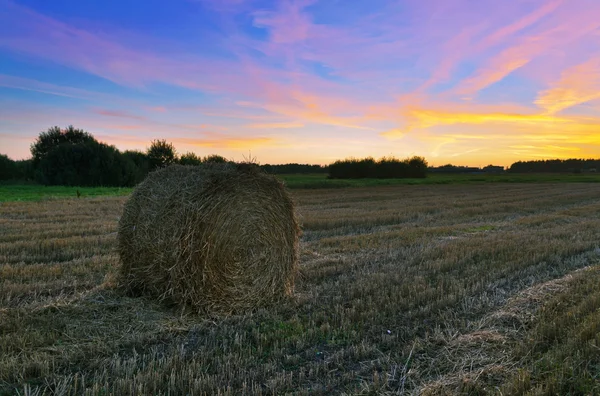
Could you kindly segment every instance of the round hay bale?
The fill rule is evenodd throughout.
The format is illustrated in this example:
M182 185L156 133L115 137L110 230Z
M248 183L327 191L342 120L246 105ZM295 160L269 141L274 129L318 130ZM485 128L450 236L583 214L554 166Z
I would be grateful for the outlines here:
M299 228L295 215L293 202L280 181L250 165L216 165L209 166L188 166L174 165L151 173L134 191L125 205L118 232L118 249L121 260L121 281L131 291L184 305L189 305L200 311L225 314L244 312L275 301L292 292L297 269Z

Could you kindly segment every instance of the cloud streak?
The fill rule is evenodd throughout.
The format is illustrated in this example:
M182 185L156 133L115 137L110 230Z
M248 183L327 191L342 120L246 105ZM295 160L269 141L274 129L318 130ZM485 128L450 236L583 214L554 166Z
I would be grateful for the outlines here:
M187 22L186 26L144 30L140 22L126 31L113 20L86 23L86 19L66 9L45 13L9 0L0 0L0 55L16 62L0 74L0 100L6 105L0 112L0 132L17 126L37 132L42 124L81 122L81 126L118 140L118 135L135 136L127 144L162 136L189 148L229 150L255 149L286 150L313 158L318 151L323 161L333 155L314 149L326 139L336 156L389 154L397 151L457 159L509 155L533 155L533 147L547 153L600 153L600 142L591 136L600 124L600 109L593 106L600 98L600 58L589 55L600 52L600 3L587 0L532 0L511 2L455 0L405 1L375 0L371 3L304 0L202 0L186 2L186 14L193 6L207 23ZM572 143L559 139L562 132ZM524 136L520 145L516 135Z
M595 57L586 62L567 69L561 74L561 78L548 89L540 93L535 103L549 114L554 114L577 105L592 101L596 99L600 99L600 57Z

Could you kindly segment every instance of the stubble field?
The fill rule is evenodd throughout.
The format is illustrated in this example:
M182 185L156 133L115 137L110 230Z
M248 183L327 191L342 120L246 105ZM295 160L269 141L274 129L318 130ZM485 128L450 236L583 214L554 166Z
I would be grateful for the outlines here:
M249 315L225 318L199 317L146 299L126 296L114 284L119 263L116 248L117 223L126 196L0 203L0 395L9 394L154 394L431 394L600 394L600 183L570 183L510 184L484 183L465 185L407 185L341 189L293 190L303 229L299 277L293 299Z

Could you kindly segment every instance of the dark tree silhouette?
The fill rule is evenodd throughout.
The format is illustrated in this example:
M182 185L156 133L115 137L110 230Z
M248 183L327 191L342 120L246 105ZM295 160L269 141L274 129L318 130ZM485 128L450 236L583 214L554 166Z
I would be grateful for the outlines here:
M41 132L35 142L31 145L30 149L34 168L37 168L40 163L48 154L52 150L61 145L68 144L72 145L82 143L95 141L92 135L81 129L74 128L71 124L66 128L61 130L58 126L50 127L46 132Z
M203 163L227 163L228 161L225 157L218 155L214 154L204 157L202 160Z
M150 162L148 156L144 153L140 151L134 150L130 150L123 152L123 156L133 163L136 166L133 170L134 174L133 175L134 184L141 182L146 177L150 170Z
M188 152L182 155L181 155L179 159L179 163L183 165L199 165L202 163L202 159L192 152Z
M17 164L6 155L0 153L0 180L7 180L15 178L15 174L17 173Z
M596 159L567 159L563 160L557 159L551 160L518 161L514 163L509 167L508 171L512 173L571 173L596 172L600 166L600 160Z
M426 177L427 167L427 161L422 157L416 157L400 160L393 157L384 157L377 161L371 157L360 159L351 158L343 160L339 160L329 165L329 178L337 178L341 179L350 178L422 178Z
M261 168L268 173L273 174L309 174L328 173L328 167L326 166L305 164L289 163L290 164L273 165L269 164L261 165Z
M130 186L134 184L135 164L120 153L115 147L94 141L71 144L61 144L50 151L42 159L38 166L37 173L37 179L44 184L49 185L88 186Z
M149 161L150 167L150 171L161 167L167 166L176 162L177 158L176 151L173 145L165 140L157 140L152 141L150 148L147 151L147 156Z

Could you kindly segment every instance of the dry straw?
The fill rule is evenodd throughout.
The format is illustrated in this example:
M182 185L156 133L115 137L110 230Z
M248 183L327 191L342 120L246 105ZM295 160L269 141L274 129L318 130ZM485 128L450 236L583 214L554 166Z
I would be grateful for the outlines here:
M281 182L274 177L263 173L253 165L228 165L194 166L175 165L153 172L136 188L126 204L119 225L118 248L122 263L121 280L131 291L195 308L199 311L226 314L243 312L275 301L292 292L297 266L299 229L294 211L294 205Z

